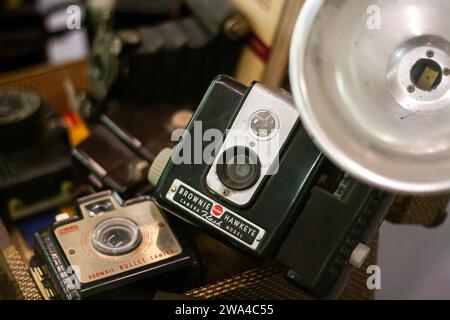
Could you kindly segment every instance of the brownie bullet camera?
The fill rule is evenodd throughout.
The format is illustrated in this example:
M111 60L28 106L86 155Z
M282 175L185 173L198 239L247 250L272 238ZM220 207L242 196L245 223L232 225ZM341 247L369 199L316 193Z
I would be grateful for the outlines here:
M140 197L124 202L115 192L105 191L78 199L79 214L72 218L62 215L58 216L53 226L35 234L35 254L30 264L30 271L44 299L63 299L67 300L119 298L151 298L156 289L183 291L199 284L202 276L203 267L189 239L179 234L149 197Z
M332 297L340 292L352 268L361 266L371 249L367 245L381 222L392 197L384 192L365 185L354 179L331 164L316 147L302 126L290 94L282 90L269 88L256 82L247 87L226 76L219 76L212 83L187 128L182 134L179 142L173 150L166 149L157 156L149 172L149 180L155 187L154 196L159 206L183 219L204 229L217 238L255 257L265 260L278 260L289 268L287 279L314 295L320 297Z

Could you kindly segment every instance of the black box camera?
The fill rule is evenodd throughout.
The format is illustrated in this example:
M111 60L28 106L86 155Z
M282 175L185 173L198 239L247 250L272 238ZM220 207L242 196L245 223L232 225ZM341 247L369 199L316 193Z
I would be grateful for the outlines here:
M150 189L147 180L147 174L150 165L161 150L174 145L170 139L172 131L178 128L185 128L193 113L192 111L172 104L162 103L151 105L118 102L113 100L107 104L107 110L99 116L100 122L92 125L90 129L91 135L72 150L77 175L82 181L86 181L98 191L108 189L114 190L126 199L148 193Z
M150 169L149 180L156 185L154 196L161 207L206 230L216 237L255 257L278 260L290 268L288 279L314 295L321 297L330 297L339 292L352 266L360 267L370 250L367 244L383 219L385 208L392 199L385 193L362 184L334 167L316 147L303 128L289 93L282 90L272 89L257 83L248 88L226 76L220 76L214 80L179 142L173 151L166 149L157 158Z
M72 178L70 172L71 167L70 150L66 129L63 125L60 117L37 93L27 90L10 89L0 91L0 206L1 214L7 213L10 219L17 220L59 205L71 199L70 187Z

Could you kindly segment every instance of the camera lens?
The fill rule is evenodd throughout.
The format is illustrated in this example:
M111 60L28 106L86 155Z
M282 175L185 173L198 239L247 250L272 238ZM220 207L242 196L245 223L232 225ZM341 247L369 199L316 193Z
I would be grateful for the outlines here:
M227 188L240 191L249 189L256 184L259 179L261 172L261 165L257 154L247 147L237 146L225 151L221 156L217 165L217 174L220 180Z
M0 116L1 118L5 118L10 116L14 114L15 111L21 107L17 100L13 100L8 98L9 97L1 97L0 100Z
M41 102L40 98L37 94L33 92L23 91L0 91L0 125L11 124L15 124L29 117L33 114L39 109Z
M129 219L120 217L115 217L103 221L97 225L93 232L91 241L94 248L100 253L111 256L117 256L124 255L133 251L138 247L142 239L142 234L137 224L133 221Z
M0 91L0 147L1 151L13 151L32 144L37 140L40 135L41 127L41 99L36 93L29 91Z

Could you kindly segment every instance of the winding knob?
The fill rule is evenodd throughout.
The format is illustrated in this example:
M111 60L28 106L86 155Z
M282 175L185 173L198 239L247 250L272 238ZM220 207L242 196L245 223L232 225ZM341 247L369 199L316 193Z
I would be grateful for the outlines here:
M148 177L149 182L154 186L156 186L171 156L172 150L171 148L165 148L157 155L152 164L149 170Z

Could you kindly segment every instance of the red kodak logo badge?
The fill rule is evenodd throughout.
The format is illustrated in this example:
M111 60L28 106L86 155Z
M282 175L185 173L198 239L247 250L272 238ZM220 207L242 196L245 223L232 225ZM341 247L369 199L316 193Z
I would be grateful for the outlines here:
M220 218L223 214L224 209L223 208L221 205L217 204L213 206L211 212L212 210L212 214L216 217Z

